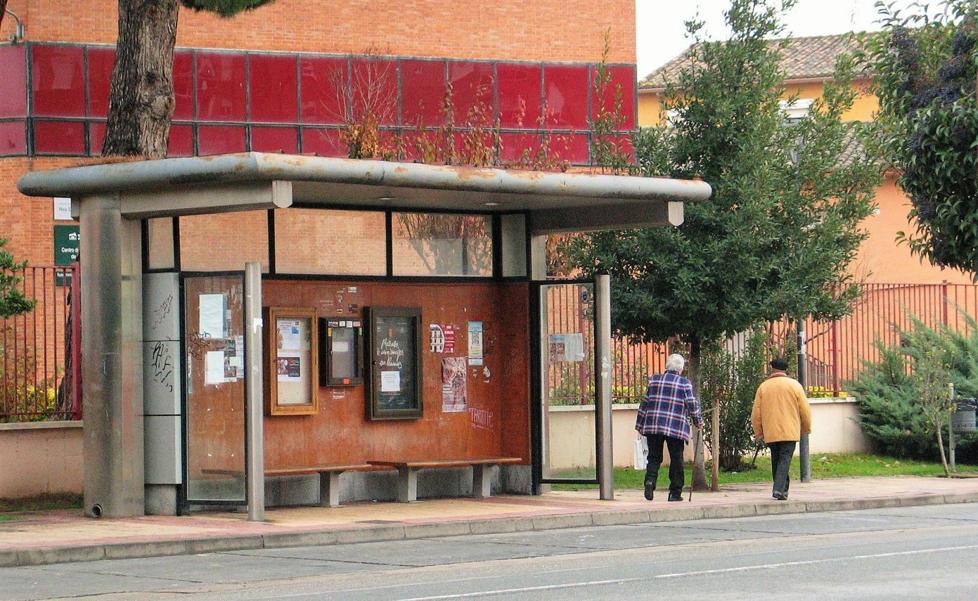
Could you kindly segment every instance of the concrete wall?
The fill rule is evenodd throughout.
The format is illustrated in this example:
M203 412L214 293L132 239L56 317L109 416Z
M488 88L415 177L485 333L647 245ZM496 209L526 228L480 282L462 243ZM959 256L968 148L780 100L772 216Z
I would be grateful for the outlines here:
M48 422L0 424L0 498L14 498L38 495L44 493L82 493L84 474L82 422Z
M843 399L810 399L813 423L810 445L811 453L853 453L870 451L870 443L862 432L857 420L857 407L853 398ZM568 406L550 408L551 440L551 468L556 469L567 469L582 466L593 466L595 462L594 423L594 410L592 406ZM633 465L634 441L637 435L634 428L638 405L615 405L613 413L614 466L624 467ZM692 446L686 446L686 460L692 459ZM666 452L664 464L668 464L668 456Z

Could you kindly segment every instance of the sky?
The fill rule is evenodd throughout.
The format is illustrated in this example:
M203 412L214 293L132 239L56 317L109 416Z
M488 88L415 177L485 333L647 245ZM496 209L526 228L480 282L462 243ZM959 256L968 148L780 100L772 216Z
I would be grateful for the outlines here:
M711 38L720 40L724 30L722 13L729 5L729 0L636 0L637 40L637 71L640 79L685 50L690 43L685 37L684 21L696 15L698 10L700 18L705 21ZM788 35L807 36L843 33L849 31L865 31L878 30L875 0L798 0L797 4L785 18ZM914 0L888 0L898 7L908 7Z

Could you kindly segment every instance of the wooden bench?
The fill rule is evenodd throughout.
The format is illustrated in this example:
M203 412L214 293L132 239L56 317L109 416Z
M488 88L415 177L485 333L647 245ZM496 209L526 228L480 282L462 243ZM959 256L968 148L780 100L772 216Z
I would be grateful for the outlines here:
M417 471L423 469L458 467L473 467L473 475L472 496L476 498L486 498L491 495L490 484L490 467L497 465L522 463L522 459L513 457L496 457L492 458L447 460L399 461L377 460L367 461L371 465L381 467L396 468L398 472L397 500L401 502L412 502L417 500Z
M270 477L315 474L319 474L320 480L320 506L339 507L339 477L341 473L348 471L371 470L373 466L366 464L329 464L323 465L273 469L265 469L265 476ZM241 471L218 469L204 469L202 473L209 474L229 475L237 477L244 477Z

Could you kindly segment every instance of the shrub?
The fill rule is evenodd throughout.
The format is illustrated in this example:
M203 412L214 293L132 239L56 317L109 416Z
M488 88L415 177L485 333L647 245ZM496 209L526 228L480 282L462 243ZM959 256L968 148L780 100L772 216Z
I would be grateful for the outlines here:
M911 372L916 361L925 355L927 349L938 349L942 362L947 368L947 378L963 396L975 396L978 391L978 323L966 316L967 332L956 332L945 326L935 329L927 326L918 320L913 319L911 329L900 332L900 344L889 347L877 341L881 359L877 361L864 361L862 371L847 386L855 398L859 408L859 420L863 431L873 442L877 452L897 457L932 460L940 455L933 429L929 426L921 405L917 382ZM974 435L959 436L956 444L958 461L968 463L978 462L978 438Z

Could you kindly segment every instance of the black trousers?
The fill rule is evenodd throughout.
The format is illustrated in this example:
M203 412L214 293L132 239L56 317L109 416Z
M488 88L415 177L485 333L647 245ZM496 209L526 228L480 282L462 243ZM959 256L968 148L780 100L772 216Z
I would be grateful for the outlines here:
M796 441L781 441L768 444L771 454L773 484L773 493L781 493L787 496L790 482L789 475L789 469L791 461L796 445Z
M685 441L679 438L670 437L660 434L646 434L649 450L645 481L652 484L652 488L655 488L658 472L663 459L663 442L668 447L670 462L669 474L670 482L669 488L670 494L681 495L684 484L683 455Z

